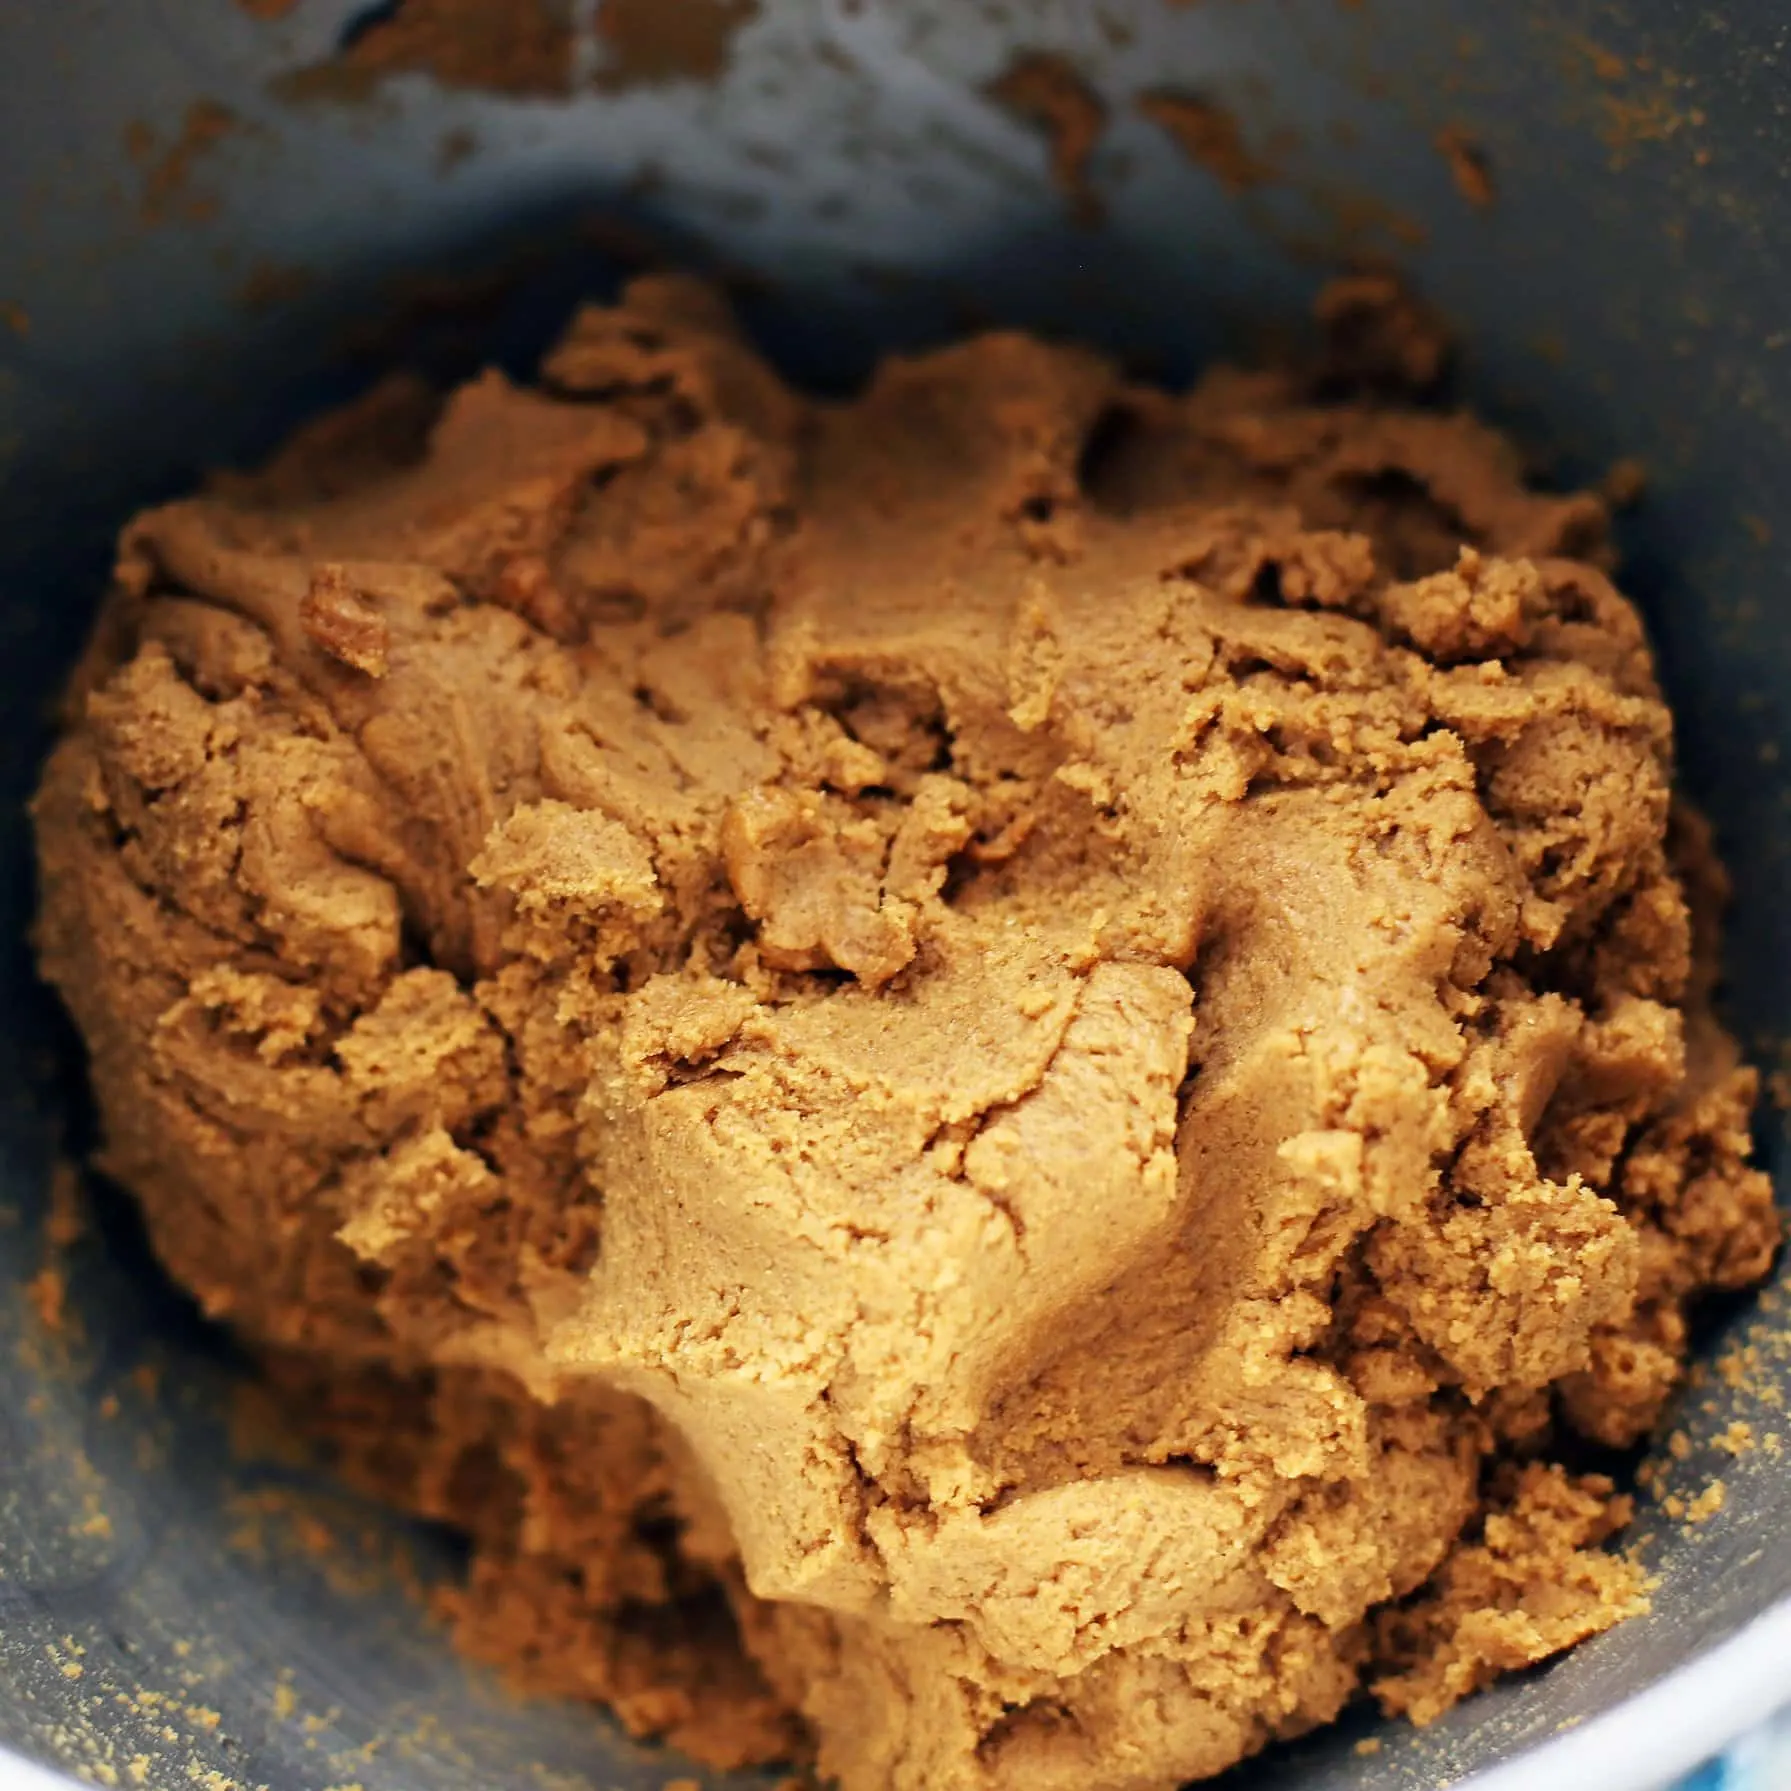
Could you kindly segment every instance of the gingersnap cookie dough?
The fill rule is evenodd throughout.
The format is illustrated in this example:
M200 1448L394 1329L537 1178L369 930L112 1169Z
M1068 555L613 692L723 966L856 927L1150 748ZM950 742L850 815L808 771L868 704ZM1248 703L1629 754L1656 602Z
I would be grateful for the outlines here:
M1414 400L1440 356L1411 309L1370 280L1332 290L1325 375L1214 371L1184 398L1134 387L1096 355L1002 334L886 365L852 403L811 402L779 383L704 288L662 277L579 316L528 389L491 372L443 399L398 382L305 431L270 468L137 518L38 801L42 960L89 1043L109 1171L136 1194L171 1273L263 1353L362 1484L469 1531L475 1558L452 1612L468 1647L726 1764L813 1754L848 1791L1161 1791L1331 1718L1362 1685L1416 1719L1641 1607L1637 1571L1600 1547L1628 1510L1610 1484L1549 1465L1563 1428L1619 1446L1645 1434L1683 1366L1687 1300L1761 1275L1778 1238L1766 1179L1746 1164L1754 1079L1707 1010L1715 861L1671 796L1671 726L1636 614L1613 586L1602 503L1535 491L1500 435Z

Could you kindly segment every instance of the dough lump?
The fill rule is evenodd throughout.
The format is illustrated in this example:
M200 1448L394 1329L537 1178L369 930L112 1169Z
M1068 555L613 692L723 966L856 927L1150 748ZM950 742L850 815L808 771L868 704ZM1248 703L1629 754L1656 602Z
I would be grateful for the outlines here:
M580 314L526 389L491 371L443 398L398 381L303 432L269 468L136 518L38 801L42 960L89 1044L109 1172L137 1195L167 1267L318 1413L348 1473L472 1534L475 1563L452 1608L468 1646L726 1763L814 1752L848 1791L1160 1791L1332 1717L1364 1680L1416 1717L1639 1608L1637 1574L1598 1546L1625 1515L1609 1484L1547 1465L1562 1426L1622 1446L1648 1430L1683 1365L1687 1299L1761 1276L1778 1237L1765 1178L1746 1164L1753 1079L1707 1011L1714 863L1695 819L1673 811L1670 724L1637 615L1612 585L1603 504L1532 489L1506 440L1401 388L1439 359L1397 297L1362 279L1328 294L1329 374L1212 372L1184 397L1136 387L1097 355L1004 333L886 364L850 403L796 396L751 351L707 289L665 276Z

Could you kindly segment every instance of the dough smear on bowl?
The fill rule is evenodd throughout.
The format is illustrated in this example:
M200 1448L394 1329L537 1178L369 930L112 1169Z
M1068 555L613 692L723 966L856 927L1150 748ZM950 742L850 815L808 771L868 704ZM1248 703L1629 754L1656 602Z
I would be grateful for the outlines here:
M1683 1367L1688 1299L1759 1278L1778 1239L1766 1179L1746 1163L1754 1080L1707 1007L1720 871L1671 791L1671 726L1637 614L1613 586L1602 502L1535 491L1502 436L1416 400L1437 350L1396 294L1357 279L1324 299L1335 352L1324 376L1215 370L1182 398L1135 386L1097 355L1004 333L887 364L850 403L792 394L696 283L654 277L579 315L529 388L490 372L444 398L398 381L306 430L269 468L137 517L38 801L42 960L89 1044L108 1172L136 1195L169 1271L266 1358L359 1482L471 1533L473 1567L450 1601L466 1646L726 1764L814 1753L848 1791L1161 1791L1331 1718L1362 1684L1417 1718L1642 1606L1638 1571L1600 1548L1628 1511L1609 1483L1549 1465L1563 1430L1622 1446L1645 1434Z

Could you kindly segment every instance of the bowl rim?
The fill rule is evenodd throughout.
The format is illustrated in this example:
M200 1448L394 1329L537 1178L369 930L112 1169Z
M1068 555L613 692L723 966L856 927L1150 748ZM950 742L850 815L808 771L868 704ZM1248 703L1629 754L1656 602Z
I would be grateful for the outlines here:
M6 1748L0 1748L0 1791L66 1791L80 1783L75 1779Z
M1580 1791L1593 1784L1615 1791L1660 1791L1719 1756L1726 1748L1791 1705L1791 1598L1782 1598L1727 1637L1704 1648L1645 1687L1599 1713L1501 1763L1479 1769L1458 1782L1460 1791Z

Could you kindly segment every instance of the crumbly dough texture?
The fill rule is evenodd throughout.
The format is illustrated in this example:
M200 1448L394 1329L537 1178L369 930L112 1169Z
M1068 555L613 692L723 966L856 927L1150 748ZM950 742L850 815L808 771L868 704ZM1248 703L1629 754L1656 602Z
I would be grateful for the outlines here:
M849 1791L1160 1791L1332 1717L1363 1681L1418 1717L1639 1607L1636 1572L1597 1547L1625 1515L1609 1484L1546 1465L1560 1426L1618 1445L1643 1435L1682 1368L1688 1298L1759 1277L1778 1238L1766 1180L1746 1163L1754 1078L1707 1012L1714 863L1695 820L1672 813L1670 724L1636 614L1610 583L1603 504L1532 490L1505 439L1412 398L1441 362L1416 313L1372 279L1328 294L1329 373L1213 372L1183 398L1136 387L1096 355L1002 333L886 365L849 404L792 395L699 285L654 277L579 315L528 389L490 372L442 400L400 381L305 431L269 469L138 517L38 801L43 962L89 1042L110 1172L139 1196L160 1254L207 1310L259 1346L363 1482L471 1532L475 1565L453 1608L467 1645L727 1763L814 1752Z

